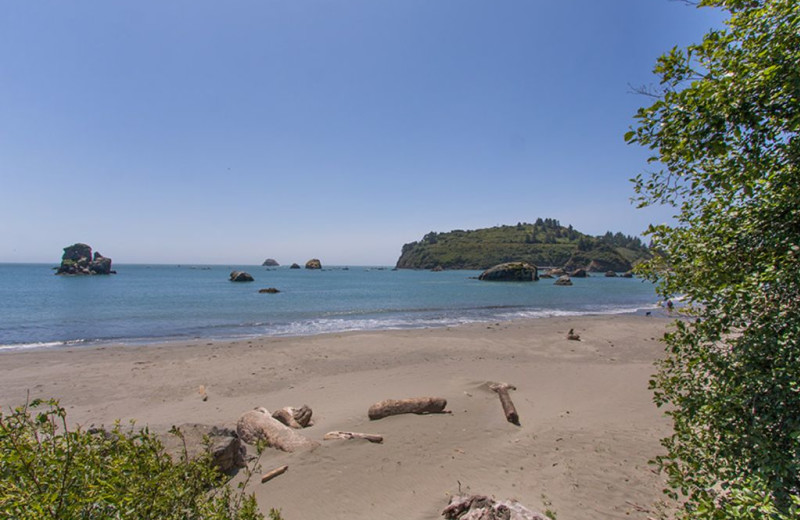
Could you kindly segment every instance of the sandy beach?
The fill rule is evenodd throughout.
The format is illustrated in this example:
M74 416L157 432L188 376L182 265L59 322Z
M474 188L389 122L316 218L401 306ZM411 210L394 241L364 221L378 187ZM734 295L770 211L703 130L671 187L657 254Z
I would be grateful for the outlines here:
M669 325L668 319L652 316L620 315L541 319L434 329L350 333L219 342L202 341L146 346L101 346L0 352L0 405L5 410L24 403L27 397L57 397L73 422L87 426L132 420L159 432L184 422L232 426L243 412L262 406L270 410L306 404L312 407L314 424L301 433L322 443L316 450L290 454L269 449L260 459L264 471L288 463L289 471L270 482L249 484L264 512L278 507L286 520L333 519L438 519L450 495L464 492L516 499L533 510L553 512L558 519L646 518L661 495L662 479L647 462L662 451L658 440L669 432L669 422L653 404L647 384L664 347L658 340ZM370 421L366 410L376 401L421 396L446 397L451 414L401 415ZM510 393L520 417L520 427L506 421L496 394L488 390L488 382L508 382L518 388ZM384 435L382 445L358 440L321 441L324 434L335 429ZM565 336L572 327L582 341L568 341ZM202 400L201 386L209 398Z

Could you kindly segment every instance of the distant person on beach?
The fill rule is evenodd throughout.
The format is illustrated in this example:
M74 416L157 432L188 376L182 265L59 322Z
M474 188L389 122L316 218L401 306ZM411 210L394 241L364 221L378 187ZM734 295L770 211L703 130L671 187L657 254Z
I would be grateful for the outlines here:
M674 305L672 301L668 299L666 302L666 306L669 311L672 311L674 307Z

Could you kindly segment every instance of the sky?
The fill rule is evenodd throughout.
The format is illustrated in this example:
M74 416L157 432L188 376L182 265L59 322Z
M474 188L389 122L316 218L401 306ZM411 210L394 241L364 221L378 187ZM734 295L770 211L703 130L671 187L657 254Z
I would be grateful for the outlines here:
M637 108L653 102L630 89L658 83L652 71L658 56L671 48L699 41L710 28L721 26L721 13L668 0L272 0L4 1L0 2L0 262L59 262L63 247L83 241L118 263L258 264L270 257L285 265L318 257L324 265L395 265L403 244L421 239L426 232L472 229L552 218L594 236L610 231L641 236L648 224L668 221L674 211L668 208L635 209L630 178L647 169L647 151L623 142Z

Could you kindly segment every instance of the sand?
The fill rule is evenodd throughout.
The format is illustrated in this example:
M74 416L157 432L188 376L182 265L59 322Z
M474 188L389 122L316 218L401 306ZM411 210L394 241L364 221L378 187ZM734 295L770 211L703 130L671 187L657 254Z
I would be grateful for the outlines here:
M133 420L158 432L188 422L233 426L241 413L260 406L270 409L307 404L314 410L314 425L301 432L322 444L316 450L290 454L269 449L260 460L263 472L288 463L288 472L264 484L255 478L249 486L264 511L278 507L286 520L341 519L438 519L450 495L462 492L516 499L533 510L553 512L558 519L647 518L662 496L663 480L647 462L662 451L658 440L670 432L669 420L654 405L647 383L664 348L659 341L670 321L656 316L622 315L539 319L435 329L350 333L288 338L257 338L239 341L199 341L165 345L76 347L47 350L0 352L0 405L5 411L34 397L57 397L73 422L86 426ZM446 397L451 414L393 416L371 422L366 411L376 401L420 396ZM510 393L520 417L520 427L506 421L497 395L488 389L488 382L508 382L518 387ZM335 429L384 435L385 443L375 444L362 440L322 440L324 434ZM565 339L570 327L582 337L580 342Z

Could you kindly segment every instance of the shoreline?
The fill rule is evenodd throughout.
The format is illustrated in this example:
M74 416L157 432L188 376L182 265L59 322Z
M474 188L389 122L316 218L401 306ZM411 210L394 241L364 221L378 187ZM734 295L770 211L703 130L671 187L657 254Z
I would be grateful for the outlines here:
M632 503L649 510L661 498L662 480L646 463L661 452L659 439L670 433L670 423L654 405L647 383L664 348L659 340L672 318L627 314L539 318L432 328L328 333L309 336L248 338L235 341L190 340L174 343L118 346L111 344L0 352L0 407L23 405L27 396L58 399L72 422L86 427L132 420L157 432L185 422L232 426L243 412L262 405L272 411L285 406L311 406L316 424L301 433L320 442L325 432L339 430L384 434L386 441L379 446L357 441L325 441L313 452L289 454L269 449L260 460L264 470L284 464L291 466L286 474L266 484L249 483L263 511L278 507L287 520L306 518L437 518L447 503L447 495L461 491L517 499L531 509L555 511L560 518L647 518ZM446 397L451 415L398 416L370 422L365 410L379 400L426 395ZM521 427L506 422L496 396L485 388L493 380L517 385L512 397L519 413ZM564 335L573 327L582 341L568 341ZM208 401L201 399L200 388L208 394Z
M616 309L605 312L591 311L542 311L538 312L526 311L527 315L504 318L495 317L477 318L466 318L462 321L455 319L451 322L436 324L425 323L401 325L377 325L373 327L357 327L318 331L314 332L307 329L300 332L282 332L233 336L205 336L183 337L177 336L107 339L83 339L59 340L12 344L0 344L0 357L6 353L33 351L55 351L67 348L83 348L112 347L127 348L145 346L160 346L179 345L190 342L238 342L264 338L295 338L319 336L328 334L375 333L386 331L407 331L446 328L495 323L509 323L520 321L547 319L591 317L620 316L628 315L632 316L651 315L661 318L670 316L659 304L655 303L650 306L638 306L634 309Z

